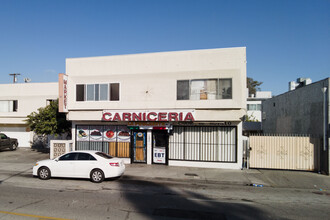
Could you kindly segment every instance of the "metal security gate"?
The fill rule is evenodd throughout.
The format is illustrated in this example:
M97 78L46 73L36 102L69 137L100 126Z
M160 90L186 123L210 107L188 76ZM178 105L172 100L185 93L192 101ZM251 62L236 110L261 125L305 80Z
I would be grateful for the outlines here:
M225 127L207 126L201 127L175 126L173 129L173 135L170 136L169 143L169 159L172 160L198 161L221 162L233 162L233 163L237 161L237 142L236 127Z
M277 169L300 170L308 170L312 171L318 169L319 159L319 154L320 150L321 142L320 138L315 138L307 136L250 136L250 168L260 168Z

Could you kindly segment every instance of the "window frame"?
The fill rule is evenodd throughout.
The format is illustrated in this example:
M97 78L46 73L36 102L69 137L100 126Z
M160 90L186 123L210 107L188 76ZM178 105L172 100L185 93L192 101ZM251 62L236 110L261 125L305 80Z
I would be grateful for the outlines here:
M109 91L108 89L109 95L109 101L120 101L120 83L115 83L115 82L113 83L109 83ZM113 85L119 86L118 87L118 92L117 90L118 94L115 96L114 94L115 98L113 100L112 97L112 91Z
M189 100L190 101L212 100L218 100L216 101L223 100L233 100L233 78L197 78L195 79L182 79L176 80L176 100L179 101ZM192 82L197 81L204 81L204 83L208 81L213 81L211 80L216 80L216 89L215 99L207 99L209 98L203 99L192 99ZM230 98L219 98L223 96L223 94L219 92L221 91L220 82L222 80L230 80L230 86L229 88L231 89ZM178 98L184 95L179 94L179 82L188 82L188 87L189 85L188 92L188 97L181 99ZM209 94L205 89L207 95Z
M2 113L17 112L18 110L18 100L0 100L0 102L7 102L8 109L7 110L9 111L1 111L0 109L1 114ZM0 108L1 110L1 106ZM12 112L11 110L12 108Z
M85 92L86 94L86 85L84 84L76 84L76 102L82 102L86 101ZM79 93L83 93L82 94L78 94L78 85L80 87L81 85L82 91L79 90ZM78 95L79 95L79 99L82 97L82 99L83 100L78 100Z
M70 152L72 153L68 153L59 157L58 161L73 161L77 160L78 153L76 152ZM71 155L74 154L74 159L69 160L61 159L62 158L63 158L68 155Z
M121 91L120 92L121 87L119 82L113 82L107 83L101 82L103 83L92 83L80 84L76 84L76 102L105 102L112 101L110 102L116 101L120 101L120 97ZM115 85L115 90L117 86L117 95L113 96L111 90Z
M79 152L77 156L76 155L76 160L79 161L96 161L97 159L92 155L88 153L83 152ZM81 160L80 155L88 155L88 159L82 159Z

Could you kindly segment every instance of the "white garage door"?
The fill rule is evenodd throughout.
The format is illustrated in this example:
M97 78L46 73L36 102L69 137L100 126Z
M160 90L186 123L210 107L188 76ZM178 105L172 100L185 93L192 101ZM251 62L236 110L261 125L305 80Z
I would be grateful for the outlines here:
M0 132L4 133L8 136L12 138L16 138L18 139L19 147L30 147L30 132L28 132L26 131L26 127L0 127Z

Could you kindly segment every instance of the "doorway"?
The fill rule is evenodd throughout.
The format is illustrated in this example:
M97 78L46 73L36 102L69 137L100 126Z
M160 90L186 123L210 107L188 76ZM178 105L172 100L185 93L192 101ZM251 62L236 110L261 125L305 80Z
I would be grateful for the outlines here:
M146 155L147 141L147 132L145 131L133 131L133 135L132 148L133 148L132 153L132 161L135 163L146 163L147 161Z
M169 135L167 131L165 130L159 130L161 131L154 130L153 133L152 153L152 163L155 164L161 164L168 165L168 151Z

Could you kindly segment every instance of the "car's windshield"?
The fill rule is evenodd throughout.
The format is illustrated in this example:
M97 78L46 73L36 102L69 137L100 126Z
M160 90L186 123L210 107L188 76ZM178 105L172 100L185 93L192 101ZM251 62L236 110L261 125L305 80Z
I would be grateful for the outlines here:
M106 159L110 159L113 158L113 157L105 153L101 152L96 152L95 154L102 157Z

